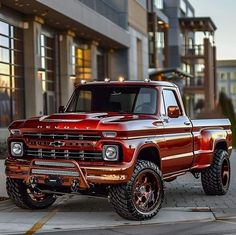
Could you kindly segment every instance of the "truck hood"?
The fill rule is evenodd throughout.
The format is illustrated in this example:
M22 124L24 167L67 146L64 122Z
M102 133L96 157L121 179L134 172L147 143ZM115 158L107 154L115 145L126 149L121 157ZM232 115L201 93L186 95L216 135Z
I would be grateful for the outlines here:
M154 128L154 125L157 120L154 115L136 115L128 114L106 113L60 113L46 116L36 117L23 121L21 121L17 126L17 121L11 124L10 129L14 129L19 128L23 131L28 131L33 129L48 130L46 131L53 130L86 130L97 131L104 130L117 131L140 130Z

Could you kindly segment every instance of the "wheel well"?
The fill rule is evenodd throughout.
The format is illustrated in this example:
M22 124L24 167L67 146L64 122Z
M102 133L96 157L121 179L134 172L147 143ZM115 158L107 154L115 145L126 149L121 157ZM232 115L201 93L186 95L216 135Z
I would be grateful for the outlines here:
M227 143L223 141L218 143L215 145L215 150L217 150L221 149L227 151L228 151L227 144Z
M142 149L139 154L138 156L138 160L147 160L152 162L158 166L160 170L161 166L160 161L160 158L159 151L154 147L149 147Z

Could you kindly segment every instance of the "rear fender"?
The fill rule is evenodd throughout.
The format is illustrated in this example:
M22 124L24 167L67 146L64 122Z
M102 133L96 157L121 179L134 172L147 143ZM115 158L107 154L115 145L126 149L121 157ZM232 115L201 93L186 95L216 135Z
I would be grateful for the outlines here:
M222 130L208 129L210 130L204 130L201 132L200 145L200 150L205 151L209 151L214 152L216 145L222 142L226 143L227 145L226 138L227 140L227 135L226 131Z

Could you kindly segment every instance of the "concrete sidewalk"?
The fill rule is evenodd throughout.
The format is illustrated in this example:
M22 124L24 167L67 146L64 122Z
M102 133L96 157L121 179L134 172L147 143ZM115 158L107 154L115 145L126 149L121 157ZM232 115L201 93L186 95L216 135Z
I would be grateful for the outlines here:
M82 230L96 228L105 228L126 225L155 224L173 223L199 221L213 221L217 219L225 219L236 218L236 171L232 171L232 175L231 188L225 196L206 196L202 191L200 180L196 180L192 176L188 174L170 183L166 183L166 198L162 208L156 217L148 221L141 222L124 220L116 214L107 199L84 196L76 196L68 195L58 198L55 204L47 210L34 211L21 209L17 207L9 200L0 202L0 234L22 234L29 232L28 234L32 234L38 231L43 232L76 230ZM5 186L4 161L0 159L0 196L7 196ZM232 169L236 168L236 158L232 158ZM234 157L236 156L234 152Z
M48 232L60 230L61 231L90 229L95 228L105 228L126 225L155 224L172 223L198 221L213 221L215 218L213 214L209 208L164 208L159 212L157 216L150 220L146 221L129 221L123 219L116 214L105 199L90 198L81 196L63 196L49 210L37 211L23 210L16 207L8 200L0 203L0 234L20 234L27 233L32 234L38 231L43 232ZM93 212L89 210L85 208L93 208ZM92 206L101 205L96 208Z
M0 159L0 197L8 197L8 195L7 195L5 187L6 187L5 184L6 179L5 175L5 171L4 162L5 160Z

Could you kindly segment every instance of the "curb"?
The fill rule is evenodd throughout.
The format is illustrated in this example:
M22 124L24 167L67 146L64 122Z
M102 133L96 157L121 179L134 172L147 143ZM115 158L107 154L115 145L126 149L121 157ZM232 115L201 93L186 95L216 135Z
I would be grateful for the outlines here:
M125 220L120 217L113 211L101 212L96 211L90 212L82 212L60 211L59 207L55 208L55 207L48 211L28 211L14 207L9 200L0 202L0 234L13 234L26 233L41 224L40 228L33 232L49 232L62 231L85 230L110 228L114 227L125 226L161 224L186 223L196 221L204 222L217 220L209 207L199 208L194 207L176 208L163 208L153 219L146 221L133 221ZM49 218L43 224L41 223L45 218Z

